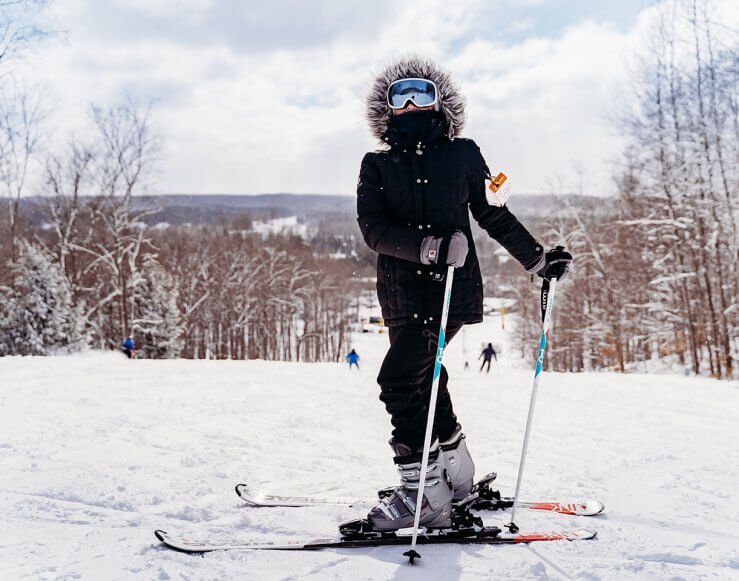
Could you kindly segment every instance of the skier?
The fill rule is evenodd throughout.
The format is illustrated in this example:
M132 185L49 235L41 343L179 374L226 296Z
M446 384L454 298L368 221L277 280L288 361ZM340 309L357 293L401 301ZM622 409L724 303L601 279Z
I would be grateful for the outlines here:
M375 79L367 97L367 117L372 133L385 148L365 155L361 165L357 191L358 223L366 244L377 253L377 293L391 344L379 371L380 398L389 413L393 427L390 443L401 478L401 485L369 512L366 523L374 531L392 531L413 525L425 429L435 360L447 264L456 267L445 341L449 342L465 323L482 322L483 293L481 273L472 239L469 214L529 272L546 278L562 276L567 270L571 255L564 251L544 249L506 207L490 206L485 199L485 179L491 175L475 141L459 138L464 121L464 99L448 73L431 61L414 55L391 62ZM430 528L450 527L452 501L464 498L473 486L474 465L447 389L448 374L442 366L420 525Z
M128 358L131 359L135 356L135 346L134 342L130 336L123 341L121 345L121 349Z
M359 367L358 362L360 358L358 354L356 353L355 349L352 349L350 353L346 355L346 358L349 363L349 368L351 371L352 365L356 366L357 370L359 370Z
M488 343L487 347L483 350L477 360L484 357L483 362L480 368L481 373L483 369L487 363L487 368L486 373L489 373L491 361L492 356L493 358L494 356L497 363L497 355L491 343Z

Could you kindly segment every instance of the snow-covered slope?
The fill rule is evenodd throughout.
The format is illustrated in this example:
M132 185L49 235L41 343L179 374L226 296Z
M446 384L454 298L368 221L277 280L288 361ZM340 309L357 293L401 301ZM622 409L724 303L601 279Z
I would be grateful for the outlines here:
M524 484L524 497L568 499L595 497L604 500L608 514L594 519L522 512L517 520L524 530L587 526L600 532L596 541L511 547L450 546L422 547L423 559L414 567L407 566L399 548L301 553L211 553L201 558L165 550L153 537L153 529L245 537L332 536L338 522L363 515L361 508L247 509L234 494L232 485L242 481L277 492L325 492L345 496L372 495L377 488L397 482L387 446L390 423L378 398L375 377L388 338L370 333L355 338L363 369L350 373L344 365L221 361L129 361L115 354L94 353L70 357L0 358L0 578L179 579L463 579L520 578L654 579L739 578L739 452L737 424L739 385L671 375L544 374ZM502 491L512 493L531 384L531 366L508 349L497 317L467 329L465 338L472 370L464 372L461 334L447 352L454 402L480 473L497 470ZM479 346L489 340L502 349L501 362L486 376L474 367ZM489 521L506 523L505 514L489 514Z

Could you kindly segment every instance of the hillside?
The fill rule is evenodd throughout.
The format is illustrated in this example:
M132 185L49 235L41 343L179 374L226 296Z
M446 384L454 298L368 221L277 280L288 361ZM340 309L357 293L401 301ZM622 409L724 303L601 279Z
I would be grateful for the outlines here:
M150 223L191 224L208 224L221 222L225 218L232 218L247 215L254 219L261 220L295 216L301 219L334 217L354 224L356 205L354 194L337 195L276 193L272 194L239 195L213 194L172 194L135 197L137 208L161 208L161 211L147 219ZM569 195L562 197L545 194L514 194L508 203L512 211L522 218L533 218L547 216L563 207L565 198L582 209L596 209L600 212L608 212L616 202L611 198ZM34 224L41 224L47 217L47 200L39 196L30 196L22 199L21 212Z
M544 374L524 486L524 497L568 499L595 497L604 500L608 513L595 519L524 513L518 519L524 530L589 526L600 533L596 541L512 547L455 546L424 548L421 564L410 569L396 546L371 550L294 553L210 553L201 558L165 550L153 537L153 529L248 538L333 536L337 522L362 515L367 508L252 509L243 506L232 490L240 480L271 491L366 496L397 480L387 447L389 421L377 398L376 373L386 345L386 335L363 334L353 344L362 357L361 372L350 373L344 365L250 361L126 360L114 353L89 353L70 357L0 358L0 458L3 468L0 509L5 521L0 550L3 578L168 579L172 578L309 579L564 579L727 579L739 576L739 499L739 449L736 444L737 384L672 375ZM459 335L446 352L454 400L480 474L496 470L502 492L512 493L533 372L509 348L495 316ZM481 344L493 339L502 359L488 376L477 373L475 360ZM505 514L489 513L487 522L507 523ZM465 344L473 370L463 371Z

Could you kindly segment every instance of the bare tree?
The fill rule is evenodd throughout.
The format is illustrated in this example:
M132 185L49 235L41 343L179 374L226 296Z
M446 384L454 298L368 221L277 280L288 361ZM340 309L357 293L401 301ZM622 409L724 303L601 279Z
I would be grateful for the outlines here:
M42 125L48 113L43 104L43 92L39 87L29 91L18 91L14 84L7 86L0 90L0 185L8 199L9 221L9 237L13 259L17 254L17 239L18 211L21 197L25 190L30 168L40 150L42 143Z
M137 206L132 195L144 187L157 159L159 143L150 126L150 107L140 109L129 99L123 105L105 109L93 106L91 110L91 121L96 130L96 138L88 143L78 140L69 145L64 156L49 157L46 166L46 181L53 194L50 204L50 212L56 236L56 251L76 295L87 298L86 320L96 329L96 334L102 345L111 338L130 335L133 317L131 292L144 281L140 269L144 261L153 258L155 250L146 232L145 218L159 210ZM113 307L116 317L106 316L112 313L103 313Z
M32 18L42 10L47 4L47 0L5 0L0 3L0 65L6 64L8 60L26 51L30 46L49 35L50 31L44 29L33 23Z

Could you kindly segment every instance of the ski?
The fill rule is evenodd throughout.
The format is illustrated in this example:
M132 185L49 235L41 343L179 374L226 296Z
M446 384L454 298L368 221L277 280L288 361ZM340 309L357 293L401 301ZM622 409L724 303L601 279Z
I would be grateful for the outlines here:
M310 550L366 548L386 546L409 545L411 540L410 528L405 530L409 532L387 533L379 534L375 537L353 538L321 538L305 540L289 539L268 541L264 540L214 539L200 539L178 534L170 534L162 530L155 530L155 537L166 546L175 550L190 553L199 553L226 550ZM447 530L426 532L418 535L418 544L484 544L488 545L509 544L516 544L545 541L569 541L594 539L598 533L588 530L579 530L521 534L503 534L498 527L484 527L483 529L471 532L467 531Z
M315 496L284 496L268 494L254 489L243 483L236 485L235 489L238 496L250 506L257 507L299 507L329 505L348 506L373 504L375 500L367 498L333 497ZM502 510L513 507L513 497L502 497L498 491L493 489L490 484L496 478L496 473L490 473L474 485L471 495L457 504L473 510ZM594 516L603 512L606 506L599 500L587 500L582 502L521 501L517 504L517 508L522 509L548 511L566 515L583 516ZM378 492L380 498L392 493L392 487Z
M518 509L535 510L554 512L559 514L575 516L595 516L601 514L605 509L605 505L600 501L592 499L587 501L570 503L539 501L534 502L528 501L519 501L516 505ZM499 502L484 500L479 500L470 507L474 510L500 510L513 507L514 498L501 498Z

